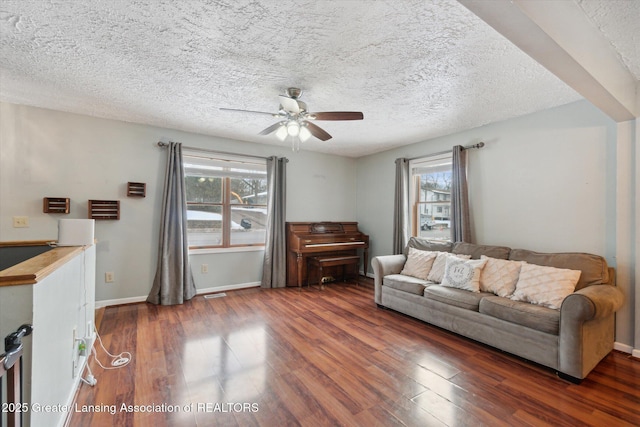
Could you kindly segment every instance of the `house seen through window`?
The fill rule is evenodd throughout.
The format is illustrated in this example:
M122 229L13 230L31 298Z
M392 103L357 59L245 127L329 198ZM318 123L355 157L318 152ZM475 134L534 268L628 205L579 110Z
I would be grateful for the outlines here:
M183 154L187 205L187 229L190 248L222 248L264 245L267 214L267 190L266 161L219 156L213 159L210 155L187 152Z
M410 163L411 177L412 235L428 238L434 240L451 241L450 228L451 194L452 176L452 156L450 152L442 155L431 156L413 160Z

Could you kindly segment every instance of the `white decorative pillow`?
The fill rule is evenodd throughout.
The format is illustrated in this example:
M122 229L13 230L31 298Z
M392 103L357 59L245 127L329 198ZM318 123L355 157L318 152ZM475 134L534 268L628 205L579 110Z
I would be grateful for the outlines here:
M437 256L438 252L424 251L410 247L409 250L407 260L400 274L415 277L423 280L427 280L427 277L432 267L432 265Z
M450 287L475 292L480 292L480 280L481 272L488 260L465 260L454 257L448 257L446 261L446 266L441 286Z
M522 261L513 261L493 258L482 255L480 259L486 259L487 262L482 271L480 278L480 291L485 292L490 292L502 297L508 297L514 293L522 265L526 262Z
M427 280L437 283L441 283L445 272L446 262L449 257L453 257L459 259L469 259L472 257L470 255L466 255L452 254L448 252L438 252L435 260L427 277Z
M541 266L525 263L521 268L515 291L511 299L517 301L527 302L540 305L554 309L560 309L563 300L569 295L574 292L576 285L580 277L581 271L577 270L562 269L553 267Z

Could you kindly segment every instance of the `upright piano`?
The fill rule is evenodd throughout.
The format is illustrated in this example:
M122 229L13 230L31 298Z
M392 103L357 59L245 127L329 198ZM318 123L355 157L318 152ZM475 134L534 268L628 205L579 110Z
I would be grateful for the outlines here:
M307 258L311 256L358 255L358 250L362 250L363 256L364 273L367 274L368 258L369 236L359 231L357 222L286 222L287 244L287 286L301 286L307 278Z

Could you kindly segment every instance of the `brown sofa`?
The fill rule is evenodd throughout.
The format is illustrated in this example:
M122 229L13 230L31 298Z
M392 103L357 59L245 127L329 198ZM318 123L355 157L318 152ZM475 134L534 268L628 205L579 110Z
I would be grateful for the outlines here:
M462 243L437 243L419 238L411 238L404 255L376 256L372 261L375 278L375 301L379 307L389 308L556 370L561 378L578 383L613 349L615 312L623 305L623 295L615 286L614 270L608 266L604 258L596 255L581 253L539 253L523 249ZM566 297L558 310L484 292L474 292L442 286L434 282L400 274L403 270L410 247L425 251L437 251L470 256L472 260L486 256L499 259L521 261L531 264L581 271L580 277L573 293Z

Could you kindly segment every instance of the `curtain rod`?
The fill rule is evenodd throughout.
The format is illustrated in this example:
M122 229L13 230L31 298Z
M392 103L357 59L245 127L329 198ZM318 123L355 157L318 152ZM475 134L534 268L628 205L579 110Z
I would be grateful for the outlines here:
M266 160L270 158L270 157L251 155L222 151L207 149L195 147L183 146L182 148L189 150L200 151L209 153L218 154L238 156L252 158L262 159ZM161 141L156 144L160 147L165 149L169 144ZM288 158L286 161L288 162Z
M420 159L426 157L444 154L452 152L452 150L445 150L447 151L443 151L439 152L411 158L407 159L408 160L413 160ZM477 149L484 147L485 143L483 142L479 142L479 143L463 147L463 150L472 149L479 148Z

